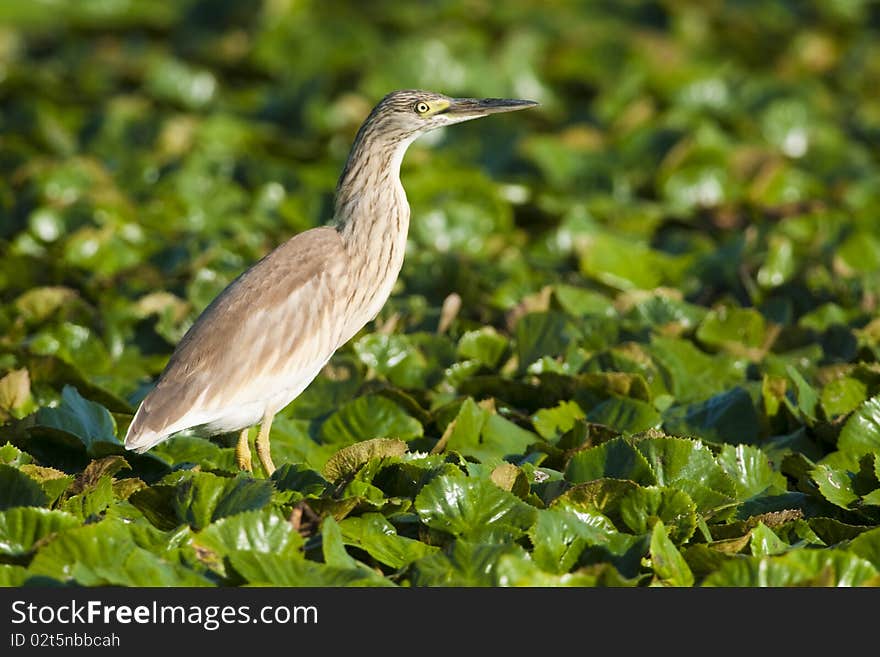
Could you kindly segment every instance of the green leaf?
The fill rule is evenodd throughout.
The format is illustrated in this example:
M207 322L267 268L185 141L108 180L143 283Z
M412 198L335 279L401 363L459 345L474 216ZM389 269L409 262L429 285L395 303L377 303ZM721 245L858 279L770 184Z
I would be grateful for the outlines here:
M613 566L605 565L598 574L596 568L579 570L572 573L552 574L543 570L530 559L516 554L506 554L499 557L493 573L497 586L518 587L590 587L599 585L601 574L610 572L617 573ZM625 585L622 579L618 573L611 585Z
M572 483L581 483L603 478L628 479L637 483L650 485L657 483L655 475L645 458L632 443L622 438L616 438L598 446L577 452L569 461L565 471L565 478Z
M362 362L396 386L403 388L421 388L428 387L442 378L444 368L451 364L454 359L452 343L446 337L423 333L419 334L382 334L374 333L365 335L354 343L355 351Z
M621 290L631 290L636 289L651 290L665 283L674 282L687 264L686 258L678 258L652 249L639 242L605 233L597 233L589 236L580 247L580 270L583 274L611 287Z
M724 354L707 355L688 341L670 338L653 338L648 351L661 368L669 390L679 403L688 403L703 400L729 389L741 383L745 377L746 362Z
M790 549L790 545L781 539L768 527L764 523L759 521L757 525L751 530L750 547L751 554L756 557L770 556L783 553Z
M21 566L4 564L0 564L0 587L22 587L30 576L28 570Z
M545 356L557 356L564 353L571 343L577 343L582 337L580 332L566 315L558 312L543 312L539 313L529 313L521 317L517 323L515 333L516 349L520 371L525 371L530 364Z
M365 395L347 403L334 413L321 425L320 434L321 441L343 446L374 438L392 438L407 440L423 436L423 428L420 422L408 414L395 402L381 395Z
M539 440L537 435L521 427L498 414L489 414L483 423L480 431L479 444L459 451L466 456L472 456L484 463L494 463L500 459L518 456L524 454L528 448Z
M616 533L610 522L600 514L587 511L576 511L561 507L538 511L537 520L529 530L528 534L534 548L532 557L538 566L549 573L560 574L568 572L575 566L582 551L589 545L602 545L608 542L612 534Z
M870 562L880 572L880 527L862 533L852 539L847 547L848 551Z
M671 327L679 327L686 330L691 329L698 325L708 312L705 308L681 300L661 289L655 291L648 297L638 301L625 317L626 322L633 325L632 329L638 331L643 330L647 327L654 327L661 330L667 330Z
M332 516L328 515L321 523L322 549L324 561L328 566L346 570L361 572L366 580L371 580L378 585L384 585L389 584L377 572L349 555L345 548L341 529Z
M26 464L30 464L33 460L29 455L8 442L0 448L0 464L3 464L17 467Z
M366 586L391 585L390 581L359 569L340 568L299 558L293 558L289 555L264 554L240 550L229 553L228 558L233 568L249 583L253 585L287 587Z
M676 544L684 543L692 536L697 525L696 508L689 496L682 491L669 488L654 486L643 487L631 481L615 479L600 479L575 486L556 499L553 504L583 511L594 510L611 520L620 531L627 531L637 535L650 533L655 522L661 519L669 529L670 536Z
M225 556L237 550L245 550L255 553L285 555L296 555L302 547L303 541L301 536L281 514L277 509L264 508L257 510L244 512L219 519L192 536L192 544L203 549L209 549L221 556Z
M820 464L810 472L811 477L818 487L821 494L831 503L847 510L860 497L853 489L852 475L844 470L836 469L824 464Z
M826 417L830 419L848 414L853 411L867 399L867 386L863 381L849 377L841 377L831 381L822 388L821 395L821 406Z
M0 512L0 553L11 556L18 556L28 554L42 539L80 524L74 516L60 511L31 507L17 507Z
M510 493L499 488L489 481L457 476L440 476L425 485L415 500L415 509L422 521L429 527L447 532L457 536L466 536L476 535L499 528L514 535L521 535L537 518L537 510Z
M755 443L760 435L759 418L751 398L747 391L740 387L735 388L715 395L706 400L686 405L673 405L663 413L663 429L668 433L681 436L694 436L710 442L731 443Z
M445 431L445 444L438 443L439 447L435 447L434 451L445 449L461 453L472 447L479 446L480 436L484 422L492 414L487 410L477 405L472 398L467 397L461 404L455 417Z
M784 236L774 234L769 236L766 257L758 270L756 278L759 285L764 288L775 288L781 286L795 274L797 264L794 254L794 248L791 240Z
M437 552L439 548L414 539L398 535L396 529L383 515L376 513L367 513L358 517L346 517L339 524L345 544L362 549L379 562L396 569L402 568L419 559Z
M662 521L658 519L654 525L651 536L650 549L651 562L655 577L662 584L668 586L678 586L689 587L694 585L694 577L684 558L668 535Z
M47 505L51 507L57 501L60 496L68 490L75 479L74 475L66 475L62 472L53 468L38 466L31 464L24 464L18 467L21 472L38 482L46 494L47 498Z
M703 320L697 330L696 336L702 343L711 347L722 348L735 354L746 355L748 350L762 347L766 339L767 327L763 316L756 310L752 308L741 308L722 306L709 312Z
M223 517L261 508L270 502L272 491L272 484L266 480L254 480L243 474L231 478L227 478L204 472L190 472L181 477L175 489L172 505L177 517L197 531L207 527L210 523Z
M653 405L640 400L627 397L613 396L592 408L587 415L587 419L591 422L607 426L625 434L631 434L646 431L660 426L662 421L660 414Z
M865 273L876 272L880 267L880 240L877 236L865 231L855 231L838 248L836 254L850 270Z
M0 511L17 507L44 506L47 502L47 497L41 486L31 478L16 468L0 463Z
M533 415L533 424L538 433L547 440L555 441L563 434L571 430L577 421L586 418L585 413L575 401L563 401L553 408L541 409Z
M36 414L36 425L57 429L77 437L81 441L89 455L99 455L99 449L105 449L106 445L121 446L121 442L117 439L115 422L109 411L101 405L83 398L73 386L63 386L61 405L50 408L41 408Z
M553 294L565 312L573 316L598 316L612 318L617 315L613 302L607 297L595 291L570 285L558 284L553 287Z
M179 435L162 442L152 449L151 453L173 465L190 464L198 464L204 469L232 469L234 465L234 450L222 448L205 438L195 436Z
M87 520L104 512L115 500L112 480L109 475L105 475L88 489L80 494L74 495L65 500L61 506L62 509L75 515L83 520Z
M637 441L634 445L647 461L658 485L681 489L689 495L696 505L699 511L704 513L730 505L736 496L736 485L731 478L715 460L709 449L700 442L676 438L660 437L652 437Z
M292 491L298 493L304 497L319 497L326 489L330 487L330 483L317 472L301 464L291 463L284 463L273 474L271 478L276 488L280 491Z
M797 369L791 365L786 365L786 372L789 378L794 382L797 393L797 407L808 420L814 421L816 418L816 411L819 399L818 394L813 387L809 385Z
M460 359L474 359L489 368L495 369L508 346L508 338L498 333L492 326L486 326L475 330L465 332L459 340L457 347L457 354Z
M716 164L690 163L672 171L662 182L662 192L664 200L677 212L687 212L699 208L716 206L732 199L734 195L734 183L726 168Z
M0 377L0 424L11 417L22 418L37 409L31 395L29 371L26 369L11 370L4 376Z
M202 576L180 564L171 562L135 545L126 527L121 521L105 520L98 523L66 530L49 543L39 549L29 567L31 574L51 577L60 581L72 581L84 586L118 585L123 586L204 586L210 583Z
M372 459L379 459L387 457L399 457L406 453L407 447L403 441L394 439L376 438L345 447L336 452L326 463L321 474L332 482L338 482L355 475L362 466Z
M453 451L487 464L497 464L504 458L522 455L533 444L540 440L537 435L494 413L475 404L469 397L462 404L452 426L447 428L446 442L441 447L447 451Z
M880 452L880 394L862 403L852 415L848 418L841 431L838 440L838 449L856 456L871 452Z
M758 448L745 445L724 445L717 457L717 461L724 470L736 484L736 498L741 501L761 494L772 495L786 492L786 479L782 474L774 470L767 456Z
M879 572L870 562L842 550L810 550L802 549L792 551L780 556L749 557L727 561L716 571L710 574L703 582L703 586L766 587L815 585L822 586L857 586L876 576Z
M510 543L494 545L455 540L449 549L429 555L413 563L411 573L413 586L449 586L486 587L498 585L498 570L501 559L508 555L525 558L524 550L517 545Z

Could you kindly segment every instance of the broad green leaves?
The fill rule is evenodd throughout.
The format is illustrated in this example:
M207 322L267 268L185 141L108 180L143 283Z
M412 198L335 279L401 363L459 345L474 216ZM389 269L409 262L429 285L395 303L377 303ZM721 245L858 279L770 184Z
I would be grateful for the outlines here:
M406 440L423 435L423 427L417 420L409 415L397 404L386 397L376 395L359 397L341 407L327 418L321 426L321 441L341 446L373 438L395 438Z
M871 451L875 453L880 452L880 397L874 397L861 404L849 418L841 431L838 441L838 446L840 450L856 454L861 454Z
M744 20L741 3L647 4L643 11L622 10L610 3L544 3L528 0L470 17L452 2L440 40L429 4L409 3L405 36L377 10L366 17L344 3L263 3L264 20L242 23L233 3L216 3L215 22L194 29L192 3L5 3L0 11L4 111L0 131L0 584L69 583L84 585L375 585L647 586L877 584L880 514L880 193L880 159L867 136L877 134L877 94L865 81L877 67L870 2L848 2L810 14L757 6L747 12L753 24L772 14L773 44L760 29L727 34ZM233 435L209 437L195 428L136 455L122 445L125 428L189 326L225 285L291 235L332 220L334 189L352 137L371 107L401 80L454 94L533 97L541 107L418 139L402 161L402 179L411 208L406 258L390 297L375 319L335 353L313 382L272 421L273 477L237 471ZM219 38L214 26L238 25L234 38ZM645 57L646 27L654 48L671 56ZM234 342L228 352L247 355L250 345ZM235 374L249 391L246 363ZM127 56L106 57L108 41Z
M11 466L0 464L0 510L4 510L19 507L40 506L47 501L45 493L37 482L19 470Z
M536 510L513 495L484 480L448 476L437 478L425 486L415 500L415 509L426 526L458 536L469 537L483 537L490 535L517 537L532 524L536 515Z
M43 408L38 411L36 419L37 427L49 427L73 436L81 441L89 455L94 456L111 446L121 445L116 436L116 426L111 414L101 405L83 398L74 387L64 386L61 403L56 407Z
M32 507L17 507L0 513L0 553L9 556L17 556L26 554L32 550L39 541L57 532L74 527L79 524L75 517L64 512Z

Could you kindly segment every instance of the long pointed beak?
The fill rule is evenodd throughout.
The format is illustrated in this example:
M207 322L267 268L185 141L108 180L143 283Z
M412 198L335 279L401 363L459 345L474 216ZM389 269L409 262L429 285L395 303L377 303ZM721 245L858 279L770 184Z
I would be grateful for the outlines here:
M488 98L484 99L464 98L453 98L445 113L462 120L480 117L496 113L515 111L536 106L537 102L528 100Z

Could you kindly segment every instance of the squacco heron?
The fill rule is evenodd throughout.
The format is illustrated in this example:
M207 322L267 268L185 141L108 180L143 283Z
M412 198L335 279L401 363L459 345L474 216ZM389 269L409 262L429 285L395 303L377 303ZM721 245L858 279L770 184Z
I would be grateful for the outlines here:
M335 351L375 317L388 298L402 266L411 211L398 174L405 151L416 138L428 131L496 113L528 108L537 104L528 100L451 98L438 93L403 89L388 94L374 108L358 131L336 190L333 224L304 231L283 243L233 281L206 308L180 341L156 384L141 403L126 433L125 447L141 453L185 429L196 429L206 435L239 432L235 461L242 470L252 470L248 433L251 426L261 423L254 447L267 477L275 470L270 451L269 436L274 415L300 394L318 374Z

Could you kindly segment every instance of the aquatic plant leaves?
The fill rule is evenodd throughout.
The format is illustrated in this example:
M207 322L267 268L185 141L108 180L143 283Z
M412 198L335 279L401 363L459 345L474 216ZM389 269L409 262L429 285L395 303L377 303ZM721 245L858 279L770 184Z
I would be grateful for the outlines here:
M563 434L571 430L577 421L586 418L585 413L575 401L564 401L552 408L539 410L533 417L533 424L537 432L544 438L550 440L558 439Z
M69 529L38 550L28 569L30 573L55 579L62 582L69 581L85 586L108 585L133 586L203 586L210 585L209 581L196 572L180 564L169 561L136 545L122 522L106 520L99 523Z
M536 520L538 510L523 502L510 492L503 490L487 480L454 476L440 476L428 483L415 498L415 509L421 519L427 526L458 536L466 537L479 534L494 527L511 532L513 536L520 535Z
M798 550L778 556L749 557L724 562L719 569L708 576L703 582L703 586L772 587L805 585L824 586L857 586L876 576L878 571L871 563L846 551L838 550Z
M649 485L658 483L649 463L631 441L617 438L597 446L575 453L569 461L565 471L565 478L572 483L581 483L603 478L626 479L637 483Z
M435 6L422 3L363 13L352 3L261 3L258 20L242 20L241 4L127 2L0 2L3 97L0 168L0 577L2 585L349 585L576 586L877 584L880 507L880 274L880 160L870 137L877 134L875 16L865 1L793 12L794 4L683 3L485 3L476 19L451 3L438 33ZM120 444L127 425L194 319L229 282L291 235L334 220L333 196L348 146L371 107L400 81L457 95L534 98L540 107L429 134L411 144L400 171L411 210L406 258L387 303L272 423L273 476L239 473L234 434L211 436L196 427L135 455ZM245 363L235 371L242 389L254 392ZM250 345L231 341L228 352L247 355Z
M873 397L860 405L845 423L838 439L838 448L843 451L858 455L871 451L880 452L880 397Z
M685 492L671 488L656 486L641 486L629 480L613 479L600 479L572 487L552 503L576 510L580 516L583 511L595 510L612 521L618 530L637 535L650 533L656 521L663 521L670 537L676 544L682 544L692 537L697 525L695 504Z
M781 539L768 527L763 522L759 522L750 532L750 551L752 555L757 557L770 556L783 553L790 549L790 545Z
M38 542L53 534L80 525L78 519L72 515L61 511L32 507L17 507L0 512L0 553L9 556L19 556L29 553Z
M662 584L668 586L692 586L694 582L694 577L686 561L668 536L662 520L658 520L654 525L651 535L650 551L651 565L656 579Z
M413 584L417 586L454 586L485 587L498 585L502 560L504 556L524 557L524 550L516 544L510 543L488 544L457 539L446 550L429 555L413 563L411 568Z
M406 440L423 435L423 428L420 422L409 414L392 400L380 395L370 395L357 398L345 404L326 419L321 426L320 437L323 442L342 446L374 438L391 438Z
M406 443L400 440L381 438L376 438L370 440L362 441L340 450L329 459L322 470L322 475L332 482L337 482L353 475L366 463L371 459L398 456L402 456L406 451Z
M668 433L681 436L698 438L710 442L737 444L744 443L751 444L757 442L760 431L760 420L751 397L745 389L738 386L704 400L686 405L673 405L663 413L663 429Z
M293 558L289 555L269 554L261 554L246 550L238 550L228 553L228 559L233 569L251 585L266 586L301 587L330 586L391 586L389 581L363 569L333 566L301 558Z
M736 485L736 497L740 500L746 499L763 494L783 494L787 487L785 476L774 469L766 454L758 448L747 445L740 444L736 445L724 445L715 459Z
M17 507L38 507L47 503L48 499L44 491L38 482L14 467L0 463L0 510L5 510Z
M414 539L399 535L393 525L383 516L377 513L367 513L361 516L344 518L339 524L344 542L349 545L363 549L375 560L392 568L400 569L415 561L439 551L439 548Z
M239 513L259 509L267 505L271 499L273 487L268 480L256 480L243 475L224 477L205 472L190 472L172 476L171 481L135 492L129 499L159 529L171 529L182 523L188 524L196 531L203 529L216 520Z
M223 557L237 550L244 550L254 553L293 555L303 546L303 539L277 509L264 508L257 510L244 512L224 517L210 524L192 537L191 543L201 549L208 549Z
M546 572L560 574L570 571L576 564L585 547L589 545L601 545L607 543L615 531L608 521L598 513L591 514L586 511L575 511L562 506L539 511L535 523L529 530L528 535L533 546L532 557L537 565Z
M62 391L61 404L56 407L41 408L36 415L37 426L50 427L74 436L80 440L86 452L92 456L96 456L108 446L121 446L121 442L116 437L116 427L112 415L101 405L83 398L73 386L65 386Z
M723 354L707 355L691 343L680 339L668 338L654 338L649 348L649 352L662 371L670 392L676 400L682 403L698 402L729 389L742 382L744 378L745 366L741 360Z
M508 339L492 327L482 327L482 328L466 332L461 337L457 345L457 354L460 358L473 359L490 368L495 368L508 346Z
M635 446L647 461L654 475L657 484L681 489L689 495L700 511L705 512L730 505L736 497L736 490L734 481L715 460L709 449L700 443L677 438L657 437L638 441Z

